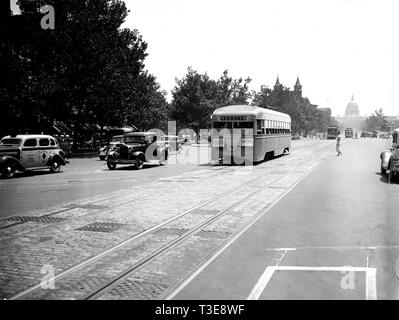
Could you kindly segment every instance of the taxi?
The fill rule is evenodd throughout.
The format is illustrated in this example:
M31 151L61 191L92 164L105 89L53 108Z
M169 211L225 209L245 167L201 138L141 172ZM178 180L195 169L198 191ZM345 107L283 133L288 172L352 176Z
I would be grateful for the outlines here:
M62 150L57 140L53 137L49 135L17 135L13 136L5 136L0 141L0 172L3 177L12 179L17 171L26 171L46 169L50 169L51 172L58 173L62 165L66 165L65 154Z

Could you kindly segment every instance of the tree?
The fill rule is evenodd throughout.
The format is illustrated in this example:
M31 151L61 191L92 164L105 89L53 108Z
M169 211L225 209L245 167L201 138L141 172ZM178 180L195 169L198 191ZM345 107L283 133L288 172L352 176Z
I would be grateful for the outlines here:
M241 79L234 79L230 77L226 69L218 80L213 80L206 74L200 74L192 68L189 67L185 76L181 79L176 79L176 85L172 93L172 100L170 108L170 118L177 121L179 129L188 128L193 129L197 134L200 129L205 129L210 127L211 119L211 115L215 109L228 105L241 104L248 104L252 95L248 88L251 78Z
M298 93L294 91L290 91L287 87L281 85L271 89L266 86L261 86L260 91L258 92L253 92L253 104L261 107L270 109L289 114L291 118L291 128L293 134L303 134L306 136L310 131L314 130L327 131L328 126L334 123L334 119L331 117L331 113L327 114L318 110L316 105L311 104L308 98L304 98Z
M7 131L16 126L31 131L39 129L46 131L52 126L53 120L60 120L74 126L75 143L77 142L81 128L90 125L106 126L121 125L130 121L135 124L135 116L145 113L149 115L143 118L151 119L155 124L166 103L165 97L154 77L146 72L144 61L147 55L147 44L142 38L137 30L120 29L129 11L122 0L50 0L42 1L20 0L19 5L22 13L21 17L32 17L27 24L28 28L10 29L3 38L7 44L1 54L2 70L6 70L6 81L1 83L0 92L1 105L7 109L1 128ZM43 30L40 26L40 14L37 9L44 4L52 5L55 9L56 21L55 30ZM140 127L146 127L141 122Z
M176 85L172 93L172 100L170 112L171 118L176 121L179 129L186 128L192 128L197 134L200 129L207 128L210 122L210 115L216 107L217 95L218 88L217 83L206 74L201 74L189 67L186 74L183 79L176 79Z
M364 121L363 126L364 130L369 131L375 131L373 130L382 131L389 131L390 126L384 115L382 107L378 110L374 110L376 111Z

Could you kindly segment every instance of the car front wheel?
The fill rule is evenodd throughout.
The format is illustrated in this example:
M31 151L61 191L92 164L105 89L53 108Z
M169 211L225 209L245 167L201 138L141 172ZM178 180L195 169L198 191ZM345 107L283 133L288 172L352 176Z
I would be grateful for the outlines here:
M52 173L56 173L60 172L60 167L61 167L58 161L57 160L53 160L51 163L50 170Z
M135 164L136 169L139 170L143 168L144 164L144 160L143 158L139 156L140 157L137 157Z
M15 174L15 169L14 165L10 163L11 164L6 164L1 170L1 174L6 178L13 178Z
M116 169L116 165L118 164L114 163L111 163L107 162L107 166L109 170L115 170Z

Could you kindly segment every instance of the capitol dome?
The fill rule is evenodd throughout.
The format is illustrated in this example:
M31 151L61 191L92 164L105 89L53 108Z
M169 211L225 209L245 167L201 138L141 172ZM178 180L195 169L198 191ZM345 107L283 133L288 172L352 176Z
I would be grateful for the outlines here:
M359 116L360 114L359 108L358 104L354 101L354 97L352 93L352 98L350 102L348 104L346 108L345 115L346 116Z

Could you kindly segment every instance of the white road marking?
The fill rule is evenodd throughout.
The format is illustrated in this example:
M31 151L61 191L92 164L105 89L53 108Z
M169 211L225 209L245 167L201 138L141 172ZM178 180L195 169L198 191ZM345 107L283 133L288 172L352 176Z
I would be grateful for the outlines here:
M372 246L374 247L366 246L311 246L307 247L287 248L266 248L266 251L285 251L310 250L326 250L324 249L333 250L367 250L388 249L399 249L399 245L388 246L382 245L384 246Z
M267 285L271 279L275 271L317 271L350 272L366 272L366 300L377 300L376 279L376 268L360 267L318 267L296 266L277 266L268 266L258 281L249 295L247 300L258 300L260 296L265 289Z
M377 296L376 279L376 268L368 268L368 270L366 273L366 300L377 300Z
M275 271L275 267L271 266L273 267L267 267L262 275L251 292L247 299L248 300L258 300L268 283L272 277Z
M284 251L282 255L281 255L279 259L276 260L277 262L276 266L280 266L279 265L286 255L288 251L286 251L288 250Z
M241 231L212 255L209 260L206 261L202 264L189 276L168 295L164 300L170 300L174 297L181 291L195 278L210 264L218 257L233 243L242 235L253 225L275 206L282 199L301 182L312 172L314 168L322 163L322 160L321 160L310 168L304 176L297 181L289 188L282 193L271 205L267 205L265 209L261 209L262 212L248 225Z

